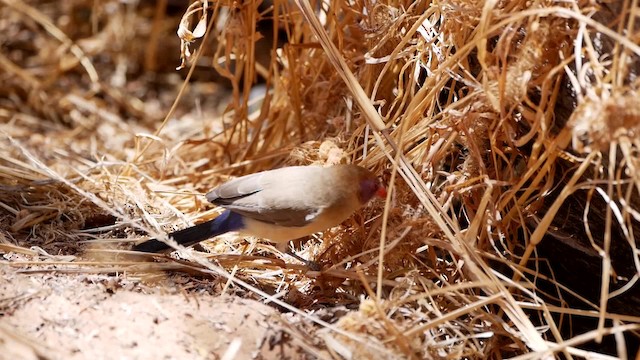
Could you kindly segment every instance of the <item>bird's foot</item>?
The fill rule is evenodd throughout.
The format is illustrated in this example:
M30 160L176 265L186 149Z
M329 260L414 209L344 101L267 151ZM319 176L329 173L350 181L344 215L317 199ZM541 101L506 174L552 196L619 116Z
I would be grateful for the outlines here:
M286 253L290 256L304 263L310 270L315 271L320 271L322 268L320 264L314 261L304 259L298 255L290 249L288 249Z

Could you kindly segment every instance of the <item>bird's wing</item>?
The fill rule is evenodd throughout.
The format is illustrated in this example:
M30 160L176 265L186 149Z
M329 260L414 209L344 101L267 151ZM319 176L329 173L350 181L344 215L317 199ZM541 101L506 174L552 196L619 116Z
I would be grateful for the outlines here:
M247 175L230 181L214 189L206 196L209 201L247 217L264 222L289 227L302 227L312 222L326 208L310 194L311 186L308 177L321 176L322 168L317 167L289 167Z

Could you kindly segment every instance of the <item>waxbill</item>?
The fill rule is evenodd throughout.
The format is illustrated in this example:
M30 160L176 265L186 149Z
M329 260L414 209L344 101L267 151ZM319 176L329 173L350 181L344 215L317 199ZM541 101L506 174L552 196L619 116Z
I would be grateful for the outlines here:
M386 197L386 190L371 172L359 166L353 165L335 165L330 167L312 166L293 166L251 174L231 180L214 189L206 195L207 200L226 209L223 213L214 219L168 234L180 245L189 246L228 232L236 232L265 239L278 243L283 243L322 231L340 224L375 196ZM146 252L161 252L173 249L169 245L153 238L135 246L132 250Z

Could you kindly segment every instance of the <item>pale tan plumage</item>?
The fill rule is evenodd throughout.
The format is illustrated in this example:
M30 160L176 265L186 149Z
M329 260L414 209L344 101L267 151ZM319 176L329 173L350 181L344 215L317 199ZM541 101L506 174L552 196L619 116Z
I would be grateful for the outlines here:
M207 199L214 204L224 207L228 210L216 219L170 234L179 244L190 245L226 232L233 231L266 239L275 242L285 242L312 234L338 225L369 201L375 195L384 196L384 188L378 182L373 174L364 168L354 165L336 165L331 167L309 166L296 166L261 172L234 179L216 188L206 195ZM165 243L155 240L150 240L135 247L139 251L157 252L168 248Z
M289 167L253 174L230 181L206 194L209 201L245 216L245 228L241 233L266 239L276 242L284 242L312 234L340 224L364 204L358 197L361 180L369 178L375 179L372 174L360 167L353 165L337 165L330 167L308 166Z

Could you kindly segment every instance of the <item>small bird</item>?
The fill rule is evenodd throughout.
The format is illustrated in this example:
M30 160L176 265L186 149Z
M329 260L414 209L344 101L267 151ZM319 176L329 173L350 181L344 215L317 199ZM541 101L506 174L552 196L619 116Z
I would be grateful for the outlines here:
M214 189L206 195L207 200L226 209L223 213L214 219L168 234L180 245L189 246L228 232L238 232L242 234L262 238L277 243L285 243L336 226L340 224L375 196L386 197L386 190L371 172L357 165L335 165L330 167L312 166L295 166L260 172L237 178L225 183ZM164 252L172 248L164 242L153 239L134 246L133 250L144 252Z

